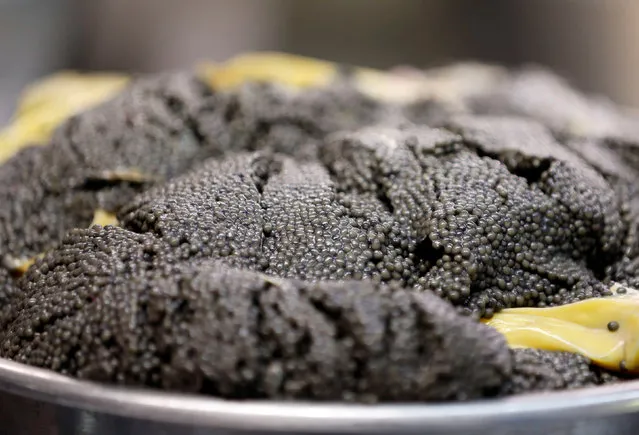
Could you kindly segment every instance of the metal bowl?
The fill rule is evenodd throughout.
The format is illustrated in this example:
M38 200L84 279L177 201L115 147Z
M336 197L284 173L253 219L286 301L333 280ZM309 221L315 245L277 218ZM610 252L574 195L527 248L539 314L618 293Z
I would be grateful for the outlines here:
M0 359L0 409L1 433L6 435L29 434L48 435L177 434L205 435L222 434L405 434L412 433L431 434L496 435L507 434L530 435L534 434L555 435L635 435L639 427L639 381L594 388L457 404L426 405L414 404L358 405L260 401L228 401L205 397L162 393L153 391L116 388L73 379L48 371Z

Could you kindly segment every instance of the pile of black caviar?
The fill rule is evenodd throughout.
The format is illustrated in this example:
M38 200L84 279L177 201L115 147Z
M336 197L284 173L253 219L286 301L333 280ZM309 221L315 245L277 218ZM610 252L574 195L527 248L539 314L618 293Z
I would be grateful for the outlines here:
M362 402L463 400L587 386L621 381L578 354L509 349L502 335L478 322L508 307L549 307L607 295L612 282L639 285L639 194L639 121L610 103L580 95L558 78L540 69L506 72L491 86L456 94L454 103L432 97L401 104L380 101L359 92L346 75L329 86L300 90L264 83L248 83L235 90L215 91L188 72L139 78L113 99L63 122L47 145L23 149L0 168L0 356L78 378L107 383L203 394L233 399L303 399ZM90 226L96 209L117 215L118 225ZM15 274L16 259L39 258L23 275ZM139 177L116 176L134 171Z

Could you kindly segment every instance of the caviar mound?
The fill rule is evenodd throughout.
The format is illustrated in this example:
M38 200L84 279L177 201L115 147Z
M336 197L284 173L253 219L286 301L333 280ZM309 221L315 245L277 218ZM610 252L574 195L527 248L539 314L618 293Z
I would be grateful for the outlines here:
M279 83L250 82L230 89L211 87L192 72L136 79L110 100L64 121L45 146L24 148L0 167L0 334L0 356L83 379L240 399L304 399L363 402L465 400L623 382L624 377L607 371L585 355L539 349L510 349L505 336L481 322L507 309L555 307L608 297L615 284L637 285L639 249L638 166L633 164L634 120L613 106L597 106L556 78L540 73L485 70L506 79L461 83L458 70L438 71L438 80L452 73L446 97L425 91L412 99L385 99L363 89L360 75L334 70L329 81L298 90ZM560 88L574 97L551 116L541 111L527 86ZM592 130L575 129L575 118L616 120Z
M82 378L133 385L148 385L172 390L210 394L233 398L306 398L367 401L388 400L435 400L472 398L496 393L510 370L510 356L502 337L489 327L477 328L473 321L458 317L452 308L434 296L363 281L305 283L297 280L277 279L253 272L242 271L214 261L184 262L172 256L169 246L117 228L76 231L66 239L57 254L51 254L45 264L55 263L53 270L44 264L30 274L42 304L21 306L3 338L4 354L17 361L53 369ZM97 273L80 287L65 269L90 268ZM90 262L76 254L89 244L100 248ZM421 337L428 337L439 346L422 344ZM33 315L47 305L48 317ZM451 378L454 382L439 382Z

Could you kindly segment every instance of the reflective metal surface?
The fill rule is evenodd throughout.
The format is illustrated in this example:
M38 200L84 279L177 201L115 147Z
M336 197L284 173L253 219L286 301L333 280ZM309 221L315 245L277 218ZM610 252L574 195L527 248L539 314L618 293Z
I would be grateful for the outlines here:
M119 389L73 380L53 373L0 359L0 433L8 435L71 435L186 434L190 435L237 434L355 434L403 433L485 435L515 434L520 435L635 435L639 429L639 382L582 390L466 404L436 405L380 405L374 406L262 402L232 402L208 398Z

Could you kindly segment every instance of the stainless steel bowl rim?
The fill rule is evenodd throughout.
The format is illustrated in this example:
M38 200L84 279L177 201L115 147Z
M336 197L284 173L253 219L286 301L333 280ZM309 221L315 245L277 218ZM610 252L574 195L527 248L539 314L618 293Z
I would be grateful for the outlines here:
M630 381L620 384L566 391L519 396L511 398L448 404L394 404L362 405L335 403L256 401L232 401L192 395L172 394L154 391L115 387L77 380L46 370L0 359L0 390L42 401L89 411L159 422L195 425L203 427L221 427L250 430L305 431L331 431L348 432L353 431L384 432L391 430L410 431L425 427L444 429L483 426L540 420L606 416L639 412L639 381Z

